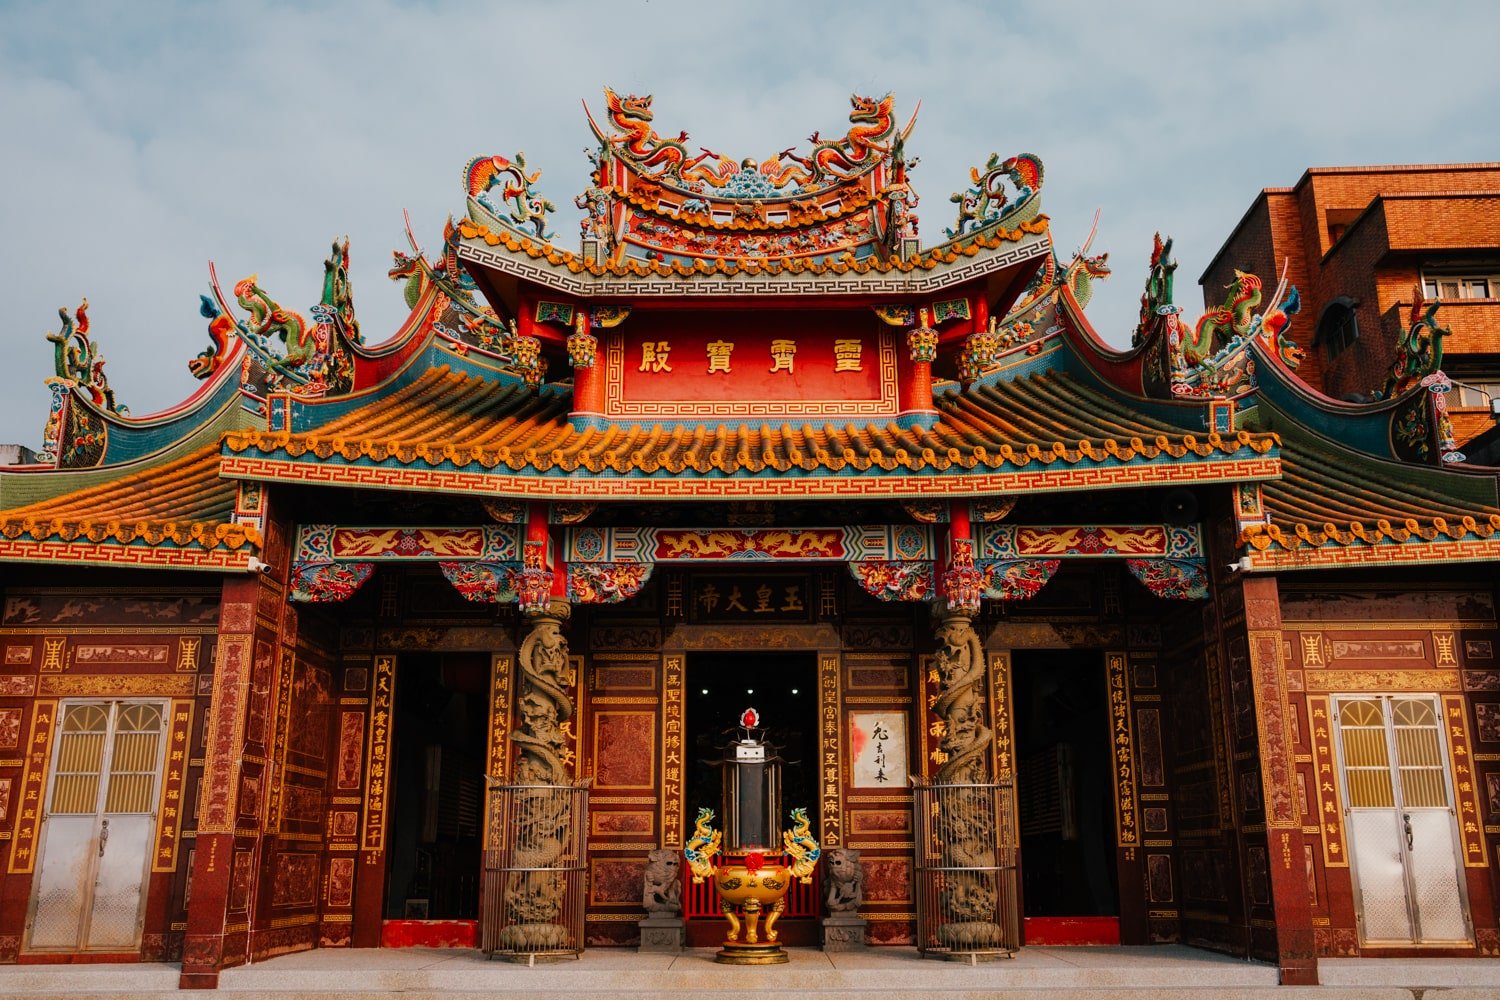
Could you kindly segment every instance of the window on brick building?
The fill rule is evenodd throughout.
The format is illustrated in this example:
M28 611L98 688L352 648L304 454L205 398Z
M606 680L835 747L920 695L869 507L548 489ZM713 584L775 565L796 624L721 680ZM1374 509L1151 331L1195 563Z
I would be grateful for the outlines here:
M1341 354L1358 339L1359 334L1356 314L1349 299L1341 297L1331 302L1324 310L1317 326L1314 344L1322 347L1330 360Z
M1424 298L1430 300L1483 299L1500 298L1500 273L1457 273L1453 274L1424 274L1423 283Z
M1446 396L1447 406L1458 407L1490 409L1491 399L1500 399L1500 375L1491 375L1462 378L1452 378L1453 388Z

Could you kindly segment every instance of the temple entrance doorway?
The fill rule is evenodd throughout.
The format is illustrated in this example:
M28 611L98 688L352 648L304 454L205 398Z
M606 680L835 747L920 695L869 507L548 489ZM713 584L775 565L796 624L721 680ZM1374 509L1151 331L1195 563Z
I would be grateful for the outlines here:
M1017 651L1013 656L1012 692L1016 727L1024 934L1025 944L1119 944L1119 899L1108 697L1104 658L1098 651L1064 651Z
M392 728L391 795L385 920L474 920L478 917L482 854L481 843L490 666L488 654L480 653L401 654L397 665Z
M721 825L721 772L707 763L723 757L722 747L737 737L740 716L749 706L758 710L767 740L778 747L783 758L781 823L785 827L790 808L806 807L814 831L819 829L817 659L813 651L776 650L761 652L696 652L687 655L685 677L684 829L691 829L699 807L712 808ZM795 883L787 898L788 910L777 926L783 945L809 945L818 943L817 916L822 912L817 878L810 887ZM704 947L721 943L728 924L715 908L712 885L693 886L689 878L684 897L689 947Z

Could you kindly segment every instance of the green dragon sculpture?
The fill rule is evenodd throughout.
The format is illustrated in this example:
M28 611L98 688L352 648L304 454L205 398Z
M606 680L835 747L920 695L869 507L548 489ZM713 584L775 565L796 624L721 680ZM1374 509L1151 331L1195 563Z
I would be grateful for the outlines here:
M1015 206L1019 204L1040 188L1043 180L1043 164L1034 154L1018 154L1002 161L998 153L991 153L984 166L970 168L972 188L952 194L949 200L959 206L956 227L945 230L950 239L977 231L999 221L1005 214L1009 202L1001 182L1007 178L1015 189Z
M93 402L109 412L119 414L128 414L128 408L119 405L104 373L105 360L99 353L97 346L88 335L90 323L87 314L89 304L85 297L75 312L75 317L70 317L65 307L58 310L62 325L61 331L46 333L46 339L54 344L54 361L56 377L70 381L88 391Z
M784 831L783 839L786 852L793 860L789 867L790 873L804 884L810 883L812 873L821 854L820 846L810 833L810 821L805 808L796 808L791 811L793 825L791 830Z
M1435 319L1440 303L1436 300L1426 303L1419 285L1415 291L1406 329L1398 341L1395 358L1390 372L1377 398L1390 399L1400 395L1417 385L1426 377L1441 369L1443 356L1443 339L1451 331L1438 325Z
M1132 346L1138 345L1144 341L1157 321L1161 309L1175 309L1173 288L1174 274L1178 264L1171 256L1173 241L1171 237L1164 239L1158 231L1153 238L1153 248L1150 259L1150 268L1145 290L1142 295L1139 320L1132 339Z
M251 336L268 343L272 337L280 339L285 346L285 354L267 362L267 368L284 373L308 363L316 356L317 348L312 329L303 316L282 306L274 300L258 285L258 275L253 274L234 285L233 292L239 305L251 314L247 330Z
M1184 360L1191 365L1197 365L1213 355L1231 340L1249 334L1254 310L1262 300L1262 281L1257 275L1235 270L1235 279L1225 287L1230 290L1223 305L1205 312L1196 323L1191 334L1184 338L1182 346Z
M715 815L712 809L704 807L699 810L694 829L684 848L684 856L687 861L695 884L701 884L704 880L713 876L714 872L712 858L719 853L723 833L713 829L711 825Z
M475 158L466 165L465 176L468 196L496 214L504 212L503 221L519 229L529 228L538 240L550 240L554 234L547 230L547 215L556 211L554 203L535 190L535 182L541 178L541 170L528 171L524 152L517 152L513 158L495 155ZM498 186L500 190L497 205L491 193ZM508 213L500 206L509 206Z

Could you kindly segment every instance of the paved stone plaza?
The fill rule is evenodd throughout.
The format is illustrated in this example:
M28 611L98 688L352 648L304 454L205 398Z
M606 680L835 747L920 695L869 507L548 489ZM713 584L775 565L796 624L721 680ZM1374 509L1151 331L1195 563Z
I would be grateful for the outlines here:
M476 951L423 949L321 950L290 955L224 972L219 991L237 998L306 996L335 1000L401 995L412 1000L450 995L550 998L618 996L641 1000L699 997L727 1000L769 995L807 1000L853 1000L938 994L958 1000L1053 996L1084 998L1134 996L1170 999L1212 995L1215 999L1328 997L1364 1000L1469 1000L1500 997L1500 960L1322 960L1322 988L1279 987L1276 967L1179 946L1145 948L1029 948L1013 959L976 966L920 960L910 948L833 954L811 949L793 949L789 966L741 969L713 964L711 950L692 950L677 956L593 949L579 960L529 967L486 961ZM0 966L0 997L39 996L100 997L116 1000L177 996L177 965Z

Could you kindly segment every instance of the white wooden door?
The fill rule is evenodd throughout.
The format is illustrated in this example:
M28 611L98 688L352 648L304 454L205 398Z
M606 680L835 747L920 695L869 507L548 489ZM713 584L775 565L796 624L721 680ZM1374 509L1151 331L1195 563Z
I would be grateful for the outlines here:
M28 922L28 949L39 951L131 951L139 948L164 742L165 703L130 701L63 701L41 831L41 845Z
M1460 847L1440 711L1435 696L1361 696L1336 699L1338 741L1361 938L1366 943L1432 944L1472 942L1472 929L1459 859Z

